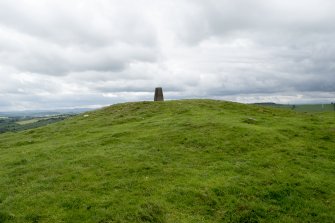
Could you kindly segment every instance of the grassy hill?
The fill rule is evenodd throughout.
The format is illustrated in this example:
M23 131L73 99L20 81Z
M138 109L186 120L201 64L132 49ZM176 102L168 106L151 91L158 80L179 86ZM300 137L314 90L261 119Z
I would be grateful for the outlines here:
M70 119L39 128L16 133L7 133L0 135L0 222L172 222L335 222L335 112L309 114L258 106L211 100L182 100L178 101L129 103L114 105L100 110L79 115Z

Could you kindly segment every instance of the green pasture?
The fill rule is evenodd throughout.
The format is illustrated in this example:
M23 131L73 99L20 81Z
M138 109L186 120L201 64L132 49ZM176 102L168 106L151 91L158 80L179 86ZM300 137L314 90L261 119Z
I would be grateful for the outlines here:
M43 119L39 118L31 118L33 119L23 120L16 122L17 124L21 125L25 125L35 123Z
M66 120L45 126L16 133L5 133L0 135L0 222L69 222L93 223L122 222L192 223L221 222L335 222L335 112L302 113L289 110L210 100L178 100L162 102L145 102L118 104L99 110L75 116Z

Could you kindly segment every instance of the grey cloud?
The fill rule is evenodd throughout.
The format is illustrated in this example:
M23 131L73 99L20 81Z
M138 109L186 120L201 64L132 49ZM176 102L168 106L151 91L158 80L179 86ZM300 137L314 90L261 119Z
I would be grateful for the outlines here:
M40 2L24 2L18 6L10 1L1 1L0 6L0 32L11 34L0 37L0 58L3 63L14 67L22 71L52 75L65 75L70 72L91 70L104 71L116 71L123 70L131 62L138 61L155 62L160 54L156 45L156 36L153 27L142 17L132 16L131 12L125 11L126 15L111 7L103 8L103 4L96 7L85 0L82 6L74 3L68 3L70 7L56 1Z
M253 0L249 1L239 0L234 1L224 0L219 1L215 0L204 1L198 0L191 3L191 12L186 12L180 9L178 16L182 17L183 19L178 26L178 35L187 42L198 42L211 36L217 36L228 35L235 32L260 33L267 34L264 36L269 36L273 32L280 34L284 36L292 33L307 34L324 32L328 33L334 31L335 26L334 22L335 16L333 12L334 4L331 0L311 0L307 1L299 0L293 2L276 0Z
M152 81L135 81L119 82L115 81L115 82L106 83L102 85L93 87L97 92L101 92L105 93L112 92L116 93L121 92L132 92L130 93L137 92L147 92L149 93L154 91L154 87L152 86L156 86L154 82ZM181 86L174 85L168 84L170 85L164 85L164 92L168 92L183 91L183 87Z
M2 101L0 108L60 107L104 105L117 102L133 100L151 100L154 87L162 86L168 98L214 98L234 100L245 102L259 100L280 102L297 101L329 101L335 98L335 47L334 2L330 0L291 1L287 0L233 0L178 0L167 1L131 0L71 1L65 2L50 0L36 2L28 1L2 0L0 4L0 91Z
M92 70L103 71L117 71L122 70L130 63L135 61L152 62L156 62L157 50L140 46L121 44L100 48L92 48L88 49L75 46L63 48L49 43L35 41L29 46L20 46L15 49L0 51L0 60L7 65L10 65L22 71L53 75L65 75L71 72Z
M41 2L20 1L20 4L14 4L13 1L5 0L0 2L0 12L1 23L11 28L23 33L58 44L66 46L71 45L96 46L107 46L121 41L130 44L148 45L149 46L155 45L156 37L152 27L145 17L140 15L138 10L130 7L124 8L125 4L120 1L100 1L93 3L92 1L70 2L64 3L52 0ZM131 2L133 6L137 5L136 2Z
M285 1L206 1L207 2L196 1L203 6L198 8L197 14L186 18L184 25L189 28L189 32L183 32L184 26L180 32L179 37L184 41L194 44L198 44L205 40L214 36L223 40L232 39L240 37L253 40L259 46L260 50L267 50L267 57L262 63L274 64L278 69L273 71L269 74L263 75L264 83L263 87L257 87L257 82L252 82L251 89L247 87L240 88L241 84L232 90L227 89L221 90L216 93L227 94L249 92L278 92L290 89L300 91L304 90L321 91L334 91L335 72L333 59L335 55L334 45L335 32L335 26L333 22L335 17L332 11L334 4L330 1L298 1L293 3L289 3ZM240 79L243 85L243 76L252 74L246 74L242 75L241 70L235 68L235 73L240 74ZM273 84L275 81L279 86L269 86L266 80L271 79ZM283 73L289 74L290 79L276 75ZM250 59L255 56L249 55ZM252 68L255 71L256 66Z

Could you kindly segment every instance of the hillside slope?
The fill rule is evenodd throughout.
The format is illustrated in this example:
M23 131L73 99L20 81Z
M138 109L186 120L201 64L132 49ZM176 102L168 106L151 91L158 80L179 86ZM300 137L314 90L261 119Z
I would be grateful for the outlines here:
M127 103L115 105L43 127L18 133L8 133L0 135L0 222L184 222L335 222L335 113L307 114L228 102L208 100L182 100L180 101Z

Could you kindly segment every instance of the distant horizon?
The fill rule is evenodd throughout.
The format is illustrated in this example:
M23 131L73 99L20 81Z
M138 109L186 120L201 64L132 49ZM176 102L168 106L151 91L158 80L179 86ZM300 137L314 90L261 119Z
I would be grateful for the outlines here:
M88 107L90 106L77 107L57 108L42 108L38 109L38 108L34 109L16 110L0 110L0 115L5 113L9 113L32 112L59 112L64 111L62 112L74 110L72 111L79 110L88 111L93 110L100 109L107 106L111 106L116 104L127 103L141 102L154 101L152 100L144 100L140 101L126 101L103 105L99 105ZM246 103L240 102L227 100L208 98L184 98L180 99L166 99L166 101L177 100L185 100L202 99L207 100L205 99L212 100L218 100L227 101L245 104L262 104L273 103L277 105L323 105L335 103L335 102L331 102L301 103L277 103L269 101L253 102L244 102Z

